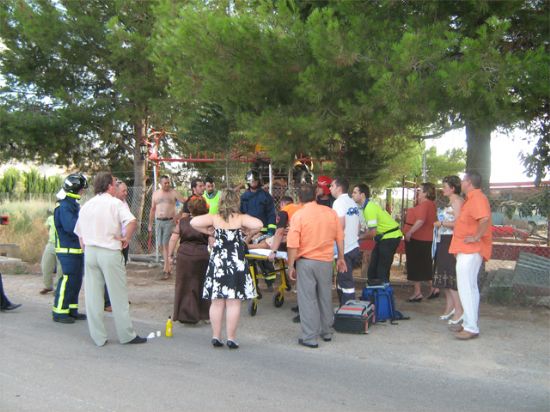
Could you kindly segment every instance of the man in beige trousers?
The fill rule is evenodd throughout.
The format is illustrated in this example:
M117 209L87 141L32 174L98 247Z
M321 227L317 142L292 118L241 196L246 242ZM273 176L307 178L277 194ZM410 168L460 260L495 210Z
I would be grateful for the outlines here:
M127 246L137 226L136 218L132 214L115 195L116 191L115 180L111 173L101 172L94 178L94 188L95 196L82 207L74 231L79 237L85 257L85 282L86 310L88 317L88 325L91 337L97 346L103 346L107 341L107 334L104 323L104 288L106 284L109 291L112 309L117 333L120 343L145 343L146 339L135 334L129 314L129 309L126 274L122 249ZM123 225L126 229L125 236L120 233Z
M46 294L53 291L56 286L61 274L61 265L57 258L55 248L55 238L56 234L53 213L54 212L48 209L48 216L44 225L48 228L49 236L41 258L41 267L43 278L44 288L38 293L42 294Z

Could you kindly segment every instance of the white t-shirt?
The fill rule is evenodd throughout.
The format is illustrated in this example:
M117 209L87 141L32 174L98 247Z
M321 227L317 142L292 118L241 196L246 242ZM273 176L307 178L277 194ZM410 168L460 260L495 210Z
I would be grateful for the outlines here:
M107 193L103 193L94 197L83 205L79 213L79 217L73 232L83 239L84 246L95 246L115 250L122 250L121 241L114 238L121 237L121 228L136 219L130 211L128 207L120 200Z
M345 217L344 244L344 253L347 253L360 246L359 245L358 241L360 225L360 212L358 206L348 194L342 194L333 202L333 208L339 217Z

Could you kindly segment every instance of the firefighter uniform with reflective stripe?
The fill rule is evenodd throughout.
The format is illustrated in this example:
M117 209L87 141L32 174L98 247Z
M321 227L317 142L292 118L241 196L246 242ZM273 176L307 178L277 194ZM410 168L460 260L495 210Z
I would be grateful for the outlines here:
M84 256L79 241L78 236L73 232L78 218L80 207L78 202L80 195L70 193L66 193L66 197L58 201L54 211L54 220L56 232L56 255L61 265L62 275L57 285L53 307L53 318L59 318L78 315L78 298L82 283Z
M241 212L257 218L261 220L264 226L262 232L266 233L269 235L274 235L276 228L276 217L274 201L272 197L269 193L258 187L255 191L249 190L245 191L241 196L241 204L240 208ZM273 282L276 278L276 274L272 263L267 261L256 261L255 263L257 270L262 273L267 285L271 286Z
M276 216L274 202L272 196L261 188L257 188L256 191L246 190L241 196L241 212L257 218L261 220L264 226L261 232L266 232L271 235L273 235L276 229Z

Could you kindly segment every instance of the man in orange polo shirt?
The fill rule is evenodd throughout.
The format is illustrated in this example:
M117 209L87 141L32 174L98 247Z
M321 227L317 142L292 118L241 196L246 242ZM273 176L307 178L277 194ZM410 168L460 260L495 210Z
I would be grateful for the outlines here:
M481 175L474 171L467 171L461 183L462 192L466 194L466 200L455 223L453 236L449 249L450 253L456 254L456 269L458 290L461 302L464 309L463 324L455 330L457 339L466 340L479 337L478 318L479 302L478 273L483 260L489 260L492 250L491 213L489 202L487 198L480 189L481 185Z
M299 188L299 199L303 206L300 210L295 212L290 222L290 227L287 239L288 261L288 274L290 279L297 280L298 302L300 309L302 336L299 340L299 344L311 348L318 348L317 338L321 337L326 343L332 340L332 332L331 328L333 319L332 298L332 264L334 257L334 243L336 242L338 250L337 268L340 273L347 270L344 255L343 243L344 235L339 219L335 211L315 202L315 187L311 185L305 185Z

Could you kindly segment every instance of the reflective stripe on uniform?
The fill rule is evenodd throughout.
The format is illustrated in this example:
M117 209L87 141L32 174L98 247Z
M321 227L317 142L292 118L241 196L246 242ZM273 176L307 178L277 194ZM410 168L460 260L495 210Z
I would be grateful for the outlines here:
M75 200L80 200L81 198L81 196L80 195L67 192L66 191L66 196L72 198L77 199Z
M79 305L78 307L78 304L69 304L69 309L78 309Z
M337 288L343 292L343 293L348 294L354 294L356 290L354 289L356 288L343 288L338 285Z
M56 254L57 253L74 254L83 254L83 250L82 249L72 248L59 248L59 247L55 249Z
M63 275L61 280L61 284L59 292L59 298L57 304L57 306L54 305L52 309L53 312L59 314L69 314L71 310L67 309L62 309L63 304L65 295L67 280L68 282L68 277L67 275Z

